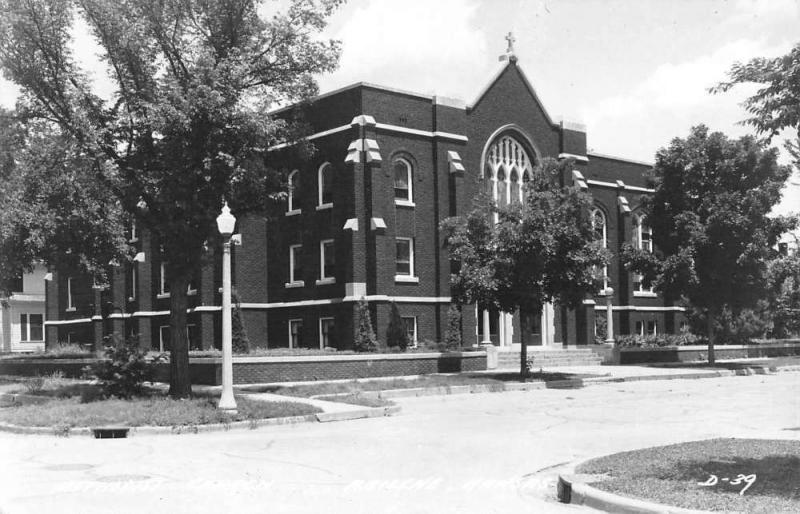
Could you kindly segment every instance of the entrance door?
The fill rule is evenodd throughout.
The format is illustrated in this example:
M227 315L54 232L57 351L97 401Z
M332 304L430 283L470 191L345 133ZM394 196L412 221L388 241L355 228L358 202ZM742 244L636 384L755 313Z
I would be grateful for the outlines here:
M519 340L520 344L524 339L528 346L539 346L543 345L543 341L541 327L542 327L541 320L541 314L537 314L533 315L520 315L528 317L526 324L523 319L520 320L521 330L523 337Z

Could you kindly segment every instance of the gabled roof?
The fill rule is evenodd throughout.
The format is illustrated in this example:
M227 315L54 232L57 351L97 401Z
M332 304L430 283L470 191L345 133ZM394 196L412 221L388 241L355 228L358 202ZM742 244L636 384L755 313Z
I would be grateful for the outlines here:
M522 69L517 64L517 58L514 56L510 56L505 64L499 68L493 77L478 95L473 103L468 106L468 110L474 109L483 99L501 77L507 72L513 68L520 76L526 88L542 111L548 123L553 126L559 126L555 123Z

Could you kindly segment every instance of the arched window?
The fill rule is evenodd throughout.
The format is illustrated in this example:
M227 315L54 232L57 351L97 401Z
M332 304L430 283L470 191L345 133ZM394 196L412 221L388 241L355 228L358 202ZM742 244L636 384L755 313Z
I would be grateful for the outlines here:
M318 188L319 194L318 203L318 207L330 207L333 203L333 177L332 175L333 171L330 163L326 162L319 167L318 174Z
M601 242L603 248L608 248L608 238L606 217L603 211L598 208L593 208L590 212L590 218L592 230L594 234L594 239ZM602 270L595 268L595 274L598 278L598 283L602 286L601 289L606 289L609 287L608 266L603 266ZM601 272L603 276L598 276Z
M394 196L396 203L408 203L413 202L413 192L412 188L413 184L413 176L412 167L409 161L403 158L397 158L393 161L394 179Z
M288 177L288 204L287 209L289 213L300 212L300 204L298 200L298 196L300 192L300 175L299 170L293 170Z
M486 151L483 175L487 190L495 202L501 206L512 204L524 201L524 187L533 170L533 162L524 146L516 139L507 133L494 141ZM522 187L520 187L520 176L522 180Z
M652 229L647 225L645 217L642 215L633 216L632 237L633 243L636 248L652 253L653 252ZM643 277L639 274L633 274L634 293L648 293L652 294L654 291L652 285L649 287L645 287Z

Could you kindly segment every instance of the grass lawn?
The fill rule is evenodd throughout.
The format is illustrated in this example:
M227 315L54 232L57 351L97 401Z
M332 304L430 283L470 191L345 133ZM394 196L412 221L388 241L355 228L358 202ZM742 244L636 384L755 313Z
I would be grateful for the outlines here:
M198 398L187 400L175 400L154 396L129 400L112 399L81 403L78 397L54 400L40 405L27 405L0 409L0 421L23 426L52 427L92 427L108 425L125 426L175 426L220 423L236 421L306 415L321 412L319 408L306 404L288 401L284 402L266 402L237 398L238 413L232 417L216 409L216 400L209 398Z
M737 439L714 439L619 453L589 461L578 468L577 473L605 474L610 478L592 483L595 488L627 496L684 508L717 511L731 511L755 513L800 512L800 441Z

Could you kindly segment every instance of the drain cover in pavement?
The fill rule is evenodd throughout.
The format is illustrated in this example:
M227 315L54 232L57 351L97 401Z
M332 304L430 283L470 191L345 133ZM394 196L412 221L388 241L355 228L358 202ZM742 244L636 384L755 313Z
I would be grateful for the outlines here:
M105 476L97 478L98 481L103 482L117 482L138 481L142 481L150 479L151 477L146 475L126 474L121 475L113 475Z
M87 470L93 468L94 466L90 464L74 463L66 463L64 464L58 464L47 466L46 465L45 469L53 471L78 471Z

